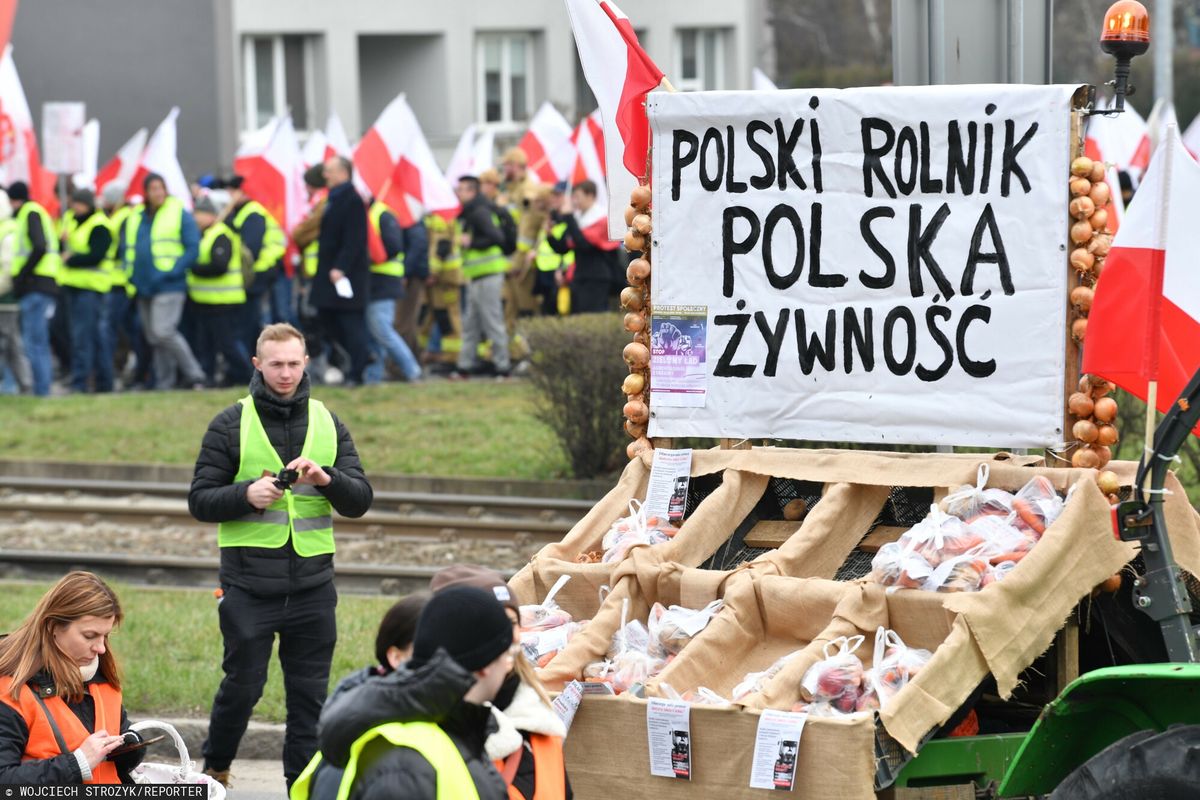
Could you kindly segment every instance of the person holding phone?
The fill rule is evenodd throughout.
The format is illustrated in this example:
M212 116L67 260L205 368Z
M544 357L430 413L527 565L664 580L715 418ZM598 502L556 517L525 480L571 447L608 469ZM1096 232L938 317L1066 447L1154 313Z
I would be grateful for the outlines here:
M74 571L65 576L43 596L22 624L0 640L0 784L25 784L47 786L130 783L129 772L141 762L143 749L128 749L123 733L130 728L123 704L117 660L109 644L110 633L122 621L123 613L116 594L93 573Z

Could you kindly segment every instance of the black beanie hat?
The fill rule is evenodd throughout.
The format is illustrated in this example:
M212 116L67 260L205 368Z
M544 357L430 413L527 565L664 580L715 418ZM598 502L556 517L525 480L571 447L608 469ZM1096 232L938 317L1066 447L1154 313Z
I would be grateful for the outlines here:
M30 197L28 185L24 182L20 181L16 181L9 186L7 192L11 200L27 201Z
M409 647L413 643L420 614L428 599L428 593L414 593L395 603L385 614L378 629L375 641L375 655L380 665L387 669L391 668L387 658L387 650L392 646L402 649Z
M428 661L440 647L445 650L461 667L472 672L481 669L498 658L512 646L513 627L502 606L492 593L472 586L451 587L432 596L424 607L418 622L410 667L419 667Z

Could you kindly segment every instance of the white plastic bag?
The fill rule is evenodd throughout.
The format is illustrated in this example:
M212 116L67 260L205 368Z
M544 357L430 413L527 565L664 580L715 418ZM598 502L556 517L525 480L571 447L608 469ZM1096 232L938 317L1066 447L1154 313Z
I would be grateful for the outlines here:
M666 542L677 533L677 529L665 520L648 514L647 507L636 499L629 502L629 515L614 522L602 539L603 563L609 563L622 560L631 548L637 545L653 545Z
M520 626L523 631L542 631L558 627L572 621L571 615L559 607L553 600L556 595L570 579L570 575L562 575L552 587L541 604L521 605L520 610Z
M740 683L735 686L732 692L732 698L735 703L746 696L763 690L769 680L779 673L787 663L800 655L803 650L797 650L780 657L764 671L748 673Z
M827 643L823 648L824 658L810 667L802 678L801 687L813 704L827 702L835 709L844 713L855 712L858 698L861 693L864 673L863 664L855 652L862 644L865 637L858 635L853 637L839 637Z
M1031 530L1038 538L1055 521L1062 512L1064 505L1063 499L1059 497L1048 479L1039 475L1031 479L1016 495L1013 502L1013 510L1008 519L1010 523L1022 529Z
M717 599L700 609L690 609L675 605L666 608L658 602L652 606L648 620L651 652L664 658L670 655L678 654L698 633L704 629L723 606L723 600Z
M135 783L157 785L192 785L199 784L207 786L207 800L224 800L226 793L225 788L213 778L196 770L194 762L190 760L186 745L176 729L168 723L155 720L146 720L129 725L131 730L137 732L153 729L165 731L172 739L179 755L180 762L177 766L153 762L144 762L132 770L130 774Z
M978 469L976 486L964 485L944 498L941 505L945 512L968 522L973 521L984 516L999 516L1004 517L1011 513L1013 494L1000 489L985 489L990 473L989 465L983 462Z
M876 632L873 667L864 675L864 691L857 703L857 710L861 711L885 708L890 699L914 677L932 657L931 651L907 646L896 632L880 626Z

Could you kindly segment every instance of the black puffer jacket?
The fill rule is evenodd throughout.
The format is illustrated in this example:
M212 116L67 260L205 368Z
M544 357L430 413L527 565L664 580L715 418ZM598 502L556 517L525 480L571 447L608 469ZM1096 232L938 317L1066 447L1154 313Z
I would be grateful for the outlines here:
M52 758L26 761L22 760L29 737L29 729L19 711L4 703L0 703L0 784L27 784L43 786L82 785L83 779L79 764L73 753L66 753ZM95 704L90 692L78 702L66 704L88 731L95 731ZM114 758L113 762L123 783L132 783L127 774L143 760L145 749L138 749ZM29 685L45 687L54 685L48 673L42 672L31 681ZM129 729L129 721L122 706L119 732L123 733ZM103 678L98 676L88 683L104 682ZM114 736L118 731L108 730Z
M414 670L403 666L387 676L372 679L330 701L323 710L318 728L321 754L337 767L345 767L351 745L371 728L386 722L428 721L438 723L456 745L475 783L480 800L505 800L508 796L504 781L485 754L485 740L495 726L490 707L465 703L462 698L477 679L440 649L427 663ZM363 750L351 800L382 800L401 797L407 800L434 800L437 795L436 773L432 765L414 750L393 746L381 737Z
M202 442L188 499L191 514L199 521L216 523L234 520L254 511L245 494L252 480L234 481L239 468L241 403L223 409L210 423ZM290 540L281 548L230 547L221 549L220 581L259 596L280 596L311 589L333 579L333 555L306 557L297 555ZM308 375L304 376L293 397L285 401L267 388L259 371L255 370L249 389L268 438L285 465L300 455L307 430L307 405L310 387ZM334 465L320 465L332 478L330 485L318 488L339 514L348 517L361 517L370 507L373 495L349 432L336 416L333 417L339 443Z

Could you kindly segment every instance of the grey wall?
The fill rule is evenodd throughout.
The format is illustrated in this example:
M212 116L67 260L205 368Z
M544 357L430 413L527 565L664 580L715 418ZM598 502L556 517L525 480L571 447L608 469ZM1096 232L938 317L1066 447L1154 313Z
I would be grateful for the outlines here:
M439 77L447 70L444 36L438 34L425 35L361 35L358 42L361 128L367 129L398 93L403 92L427 136L442 137L452 136L455 132L450 129L446 89Z
M235 99L231 68L225 64L233 57L230 46L231 10L228 0L105 0L96 3L73 0L26 0L19 5L12 40L14 59L40 132L41 106L46 101L84 101L88 115L101 123L100 164L104 163L141 126L153 131L174 104L181 107L178 135L180 161L188 177L218 169L231 158L237 141L233 104Z

